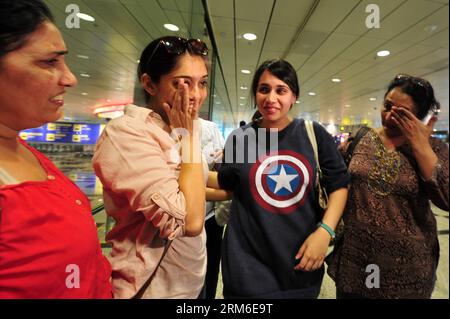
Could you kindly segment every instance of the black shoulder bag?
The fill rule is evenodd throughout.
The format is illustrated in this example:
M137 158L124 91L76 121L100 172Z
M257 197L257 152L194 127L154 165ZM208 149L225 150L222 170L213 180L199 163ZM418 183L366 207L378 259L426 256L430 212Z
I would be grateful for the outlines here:
M348 168L350 164L353 154L355 148L361 139L370 129L369 127L364 126L357 130L355 137L350 137L348 141L350 143L345 154L344 160Z

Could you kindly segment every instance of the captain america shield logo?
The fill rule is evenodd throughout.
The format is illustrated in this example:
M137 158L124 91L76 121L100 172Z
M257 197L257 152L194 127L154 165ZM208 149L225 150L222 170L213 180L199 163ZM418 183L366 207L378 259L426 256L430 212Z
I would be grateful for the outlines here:
M272 213L283 214L288 214L294 211L298 207L303 205L310 191L313 179L312 168L309 162L304 156L292 151L278 151L276 154L262 157L251 168L249 177L250 181L250 187L253 195L259 205Z

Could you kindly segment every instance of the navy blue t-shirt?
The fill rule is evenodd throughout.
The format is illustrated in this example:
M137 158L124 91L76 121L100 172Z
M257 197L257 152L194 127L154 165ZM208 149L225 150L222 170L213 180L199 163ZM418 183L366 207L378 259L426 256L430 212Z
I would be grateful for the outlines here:
M308 138L304 121L296 118L283 130L276 132L270 132L251 123L234 131L227 140L225 147L224 162L220 168L218 178L221 188L234 191L231 207L231 214L223 241L222 258L222 271L224 286L224 298L316 298L319 293L324 271L323 267L313 272L297 271L293 269L297 263L294 258L306 238L315 231L321 218L314 189L316 166L312 146ZM323 184L329 194L340 188L347 186L350 179L344 162L331 136L321 125L314 123L314 129L319 151L319 159L323 175Z

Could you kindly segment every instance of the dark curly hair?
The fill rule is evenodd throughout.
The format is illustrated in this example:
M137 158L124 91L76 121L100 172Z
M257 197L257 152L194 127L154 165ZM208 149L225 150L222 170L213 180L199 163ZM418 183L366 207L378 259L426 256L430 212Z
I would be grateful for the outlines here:
M399 74L391 81L384 96L385 99L389 92L395 88L399 88L403 92L411 97L417 109L417 113L416 115L418 119L422 120L431 112L435 113L439 112L440 107L440 103L436 99L432 85L426 80L422 78L409 75L405 74Z

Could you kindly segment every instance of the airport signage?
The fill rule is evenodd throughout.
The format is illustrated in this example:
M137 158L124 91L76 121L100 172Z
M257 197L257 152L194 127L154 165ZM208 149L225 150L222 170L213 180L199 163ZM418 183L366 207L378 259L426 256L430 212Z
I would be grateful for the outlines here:
M20 132L20 137L27 142L58 143L70 144L91 145L95 144L102 130L102 124L86 123L55 122L57 123L49 123L37 128L28 129Z

